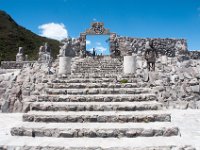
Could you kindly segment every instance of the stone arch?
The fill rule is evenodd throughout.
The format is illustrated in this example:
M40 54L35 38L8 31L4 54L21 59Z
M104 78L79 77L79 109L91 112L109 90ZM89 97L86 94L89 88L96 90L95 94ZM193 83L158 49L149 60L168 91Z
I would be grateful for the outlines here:
M104 28L104 23L102 22L94 22L92 23L91 24L91 28L88 29L87 28L85 32L81 33L80 34L80 39L79 37L80 43L80 51L85 52L86 50L86 41L87 35L108 35L109 37L109 41L108 39L109 44L109 48L111 55L112 55L116 54L117 44L117 37L116 33L111 33L109 29Z

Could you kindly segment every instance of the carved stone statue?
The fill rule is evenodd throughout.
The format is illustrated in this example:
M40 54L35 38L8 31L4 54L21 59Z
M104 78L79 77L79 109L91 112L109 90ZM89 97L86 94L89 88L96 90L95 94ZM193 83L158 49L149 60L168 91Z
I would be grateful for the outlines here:
M16 61L19 62L24 61L23 51L23 47L19 47L18 52L16 56Z
M51 51L51 50L49 46L48 47L48 43L45 43L44 46L40 46L39 51L39 52L38 62L44 63L48 63L51 59L51 53L50 55Z
M74 57L75 55L75 51L73 49L72 39L70 38L68 38L63 41L64 45L60 47L59 56L62 57L68 56L69 57Z
M110 40L110 46L111 56L119 56L120 55L119 44L119 39L116 34L111 34L110 37L109 42Z

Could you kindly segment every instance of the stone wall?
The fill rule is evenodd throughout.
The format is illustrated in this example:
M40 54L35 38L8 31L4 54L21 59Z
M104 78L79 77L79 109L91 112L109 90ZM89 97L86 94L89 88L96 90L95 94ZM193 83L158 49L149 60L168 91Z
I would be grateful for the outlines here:
M33 63L32 67L28 65L23 67L22 69L11 70L5 69L0 69L0 108L2 112L26 112L29 108L29 103L31 99L35 99L38 95L43 94L43 90L45 87L45 82L49 80L47 79L50 77L55 78L53 75L49 76L48 73L48 68L47 64L41 63ZM56 71L53 68L57 68L54 66L50 71L51 71L52 73ZM56 65L57 67L57 63L53 63Z
M121 56L130 55L133 53L142 54L145 50L145 46L148 41L152 41L153 39L153 46L157 49L160 54L170 56L168 57L172 57L175 56L184 51L186 51L188 50L187 45L187 41L184 39L171 39L167 38L163 39L159 38L141 38L123 37L118 37L117 43L118 42L119 49L121 52Z
M6 69L20 69L25 65L29 65L30 66L34 64L36 62L34 61L23 61L19 62L13 61L2 61L1 64L1 68Z
M180 60L176 57L168 57L166 63L163 63L161 58L159 58L156 62L156 71L154 72L148 72L147 70L147 66L145 61L144 58L141 60L137 60L137 68L136 72L138 77L141 76L149 85L152 89L152 91L156 94L158 99L166 108L170 108L187 109L187 108L198 109L200 108L200 60L189 59L184 61Z
M189 51L189 54L190 58L195 59L200 59L200 50L198 51Z

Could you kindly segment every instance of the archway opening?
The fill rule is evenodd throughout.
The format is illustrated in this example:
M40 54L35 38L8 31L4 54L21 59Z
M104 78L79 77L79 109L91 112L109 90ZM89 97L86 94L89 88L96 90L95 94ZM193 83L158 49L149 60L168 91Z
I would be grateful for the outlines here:
M90 52L94 51L93 50L93 48L95 48L96 54L99 55L110 55L110 50L109 46L110 48L109 41L109 35L87 35L86 38L86 50Z

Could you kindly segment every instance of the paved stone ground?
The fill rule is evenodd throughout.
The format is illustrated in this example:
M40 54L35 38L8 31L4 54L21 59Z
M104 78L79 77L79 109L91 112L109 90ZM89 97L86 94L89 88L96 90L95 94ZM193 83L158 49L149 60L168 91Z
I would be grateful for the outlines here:
M108 147L112 146L119 147L125 147L132 146L137 147L156 146L160 146L175 145L179 146L186 145L191 145L200 150L200 110L166 110L166 113L172 113L172 124L180 128L181 136L175 137L166 137L146 138L142 137L138 138L120 138L116 139L112 138L93 138L95 139L87 138L76 138L70 139L62 138L36 137L38 138L26 137L19 137L10 135L10 129L15 126L22 124L22 114L20 113L6 114L0 113L0 146L6 145L17 146L22 146L26 145L31 146L61 146L65 147L76 146L95 146Z

